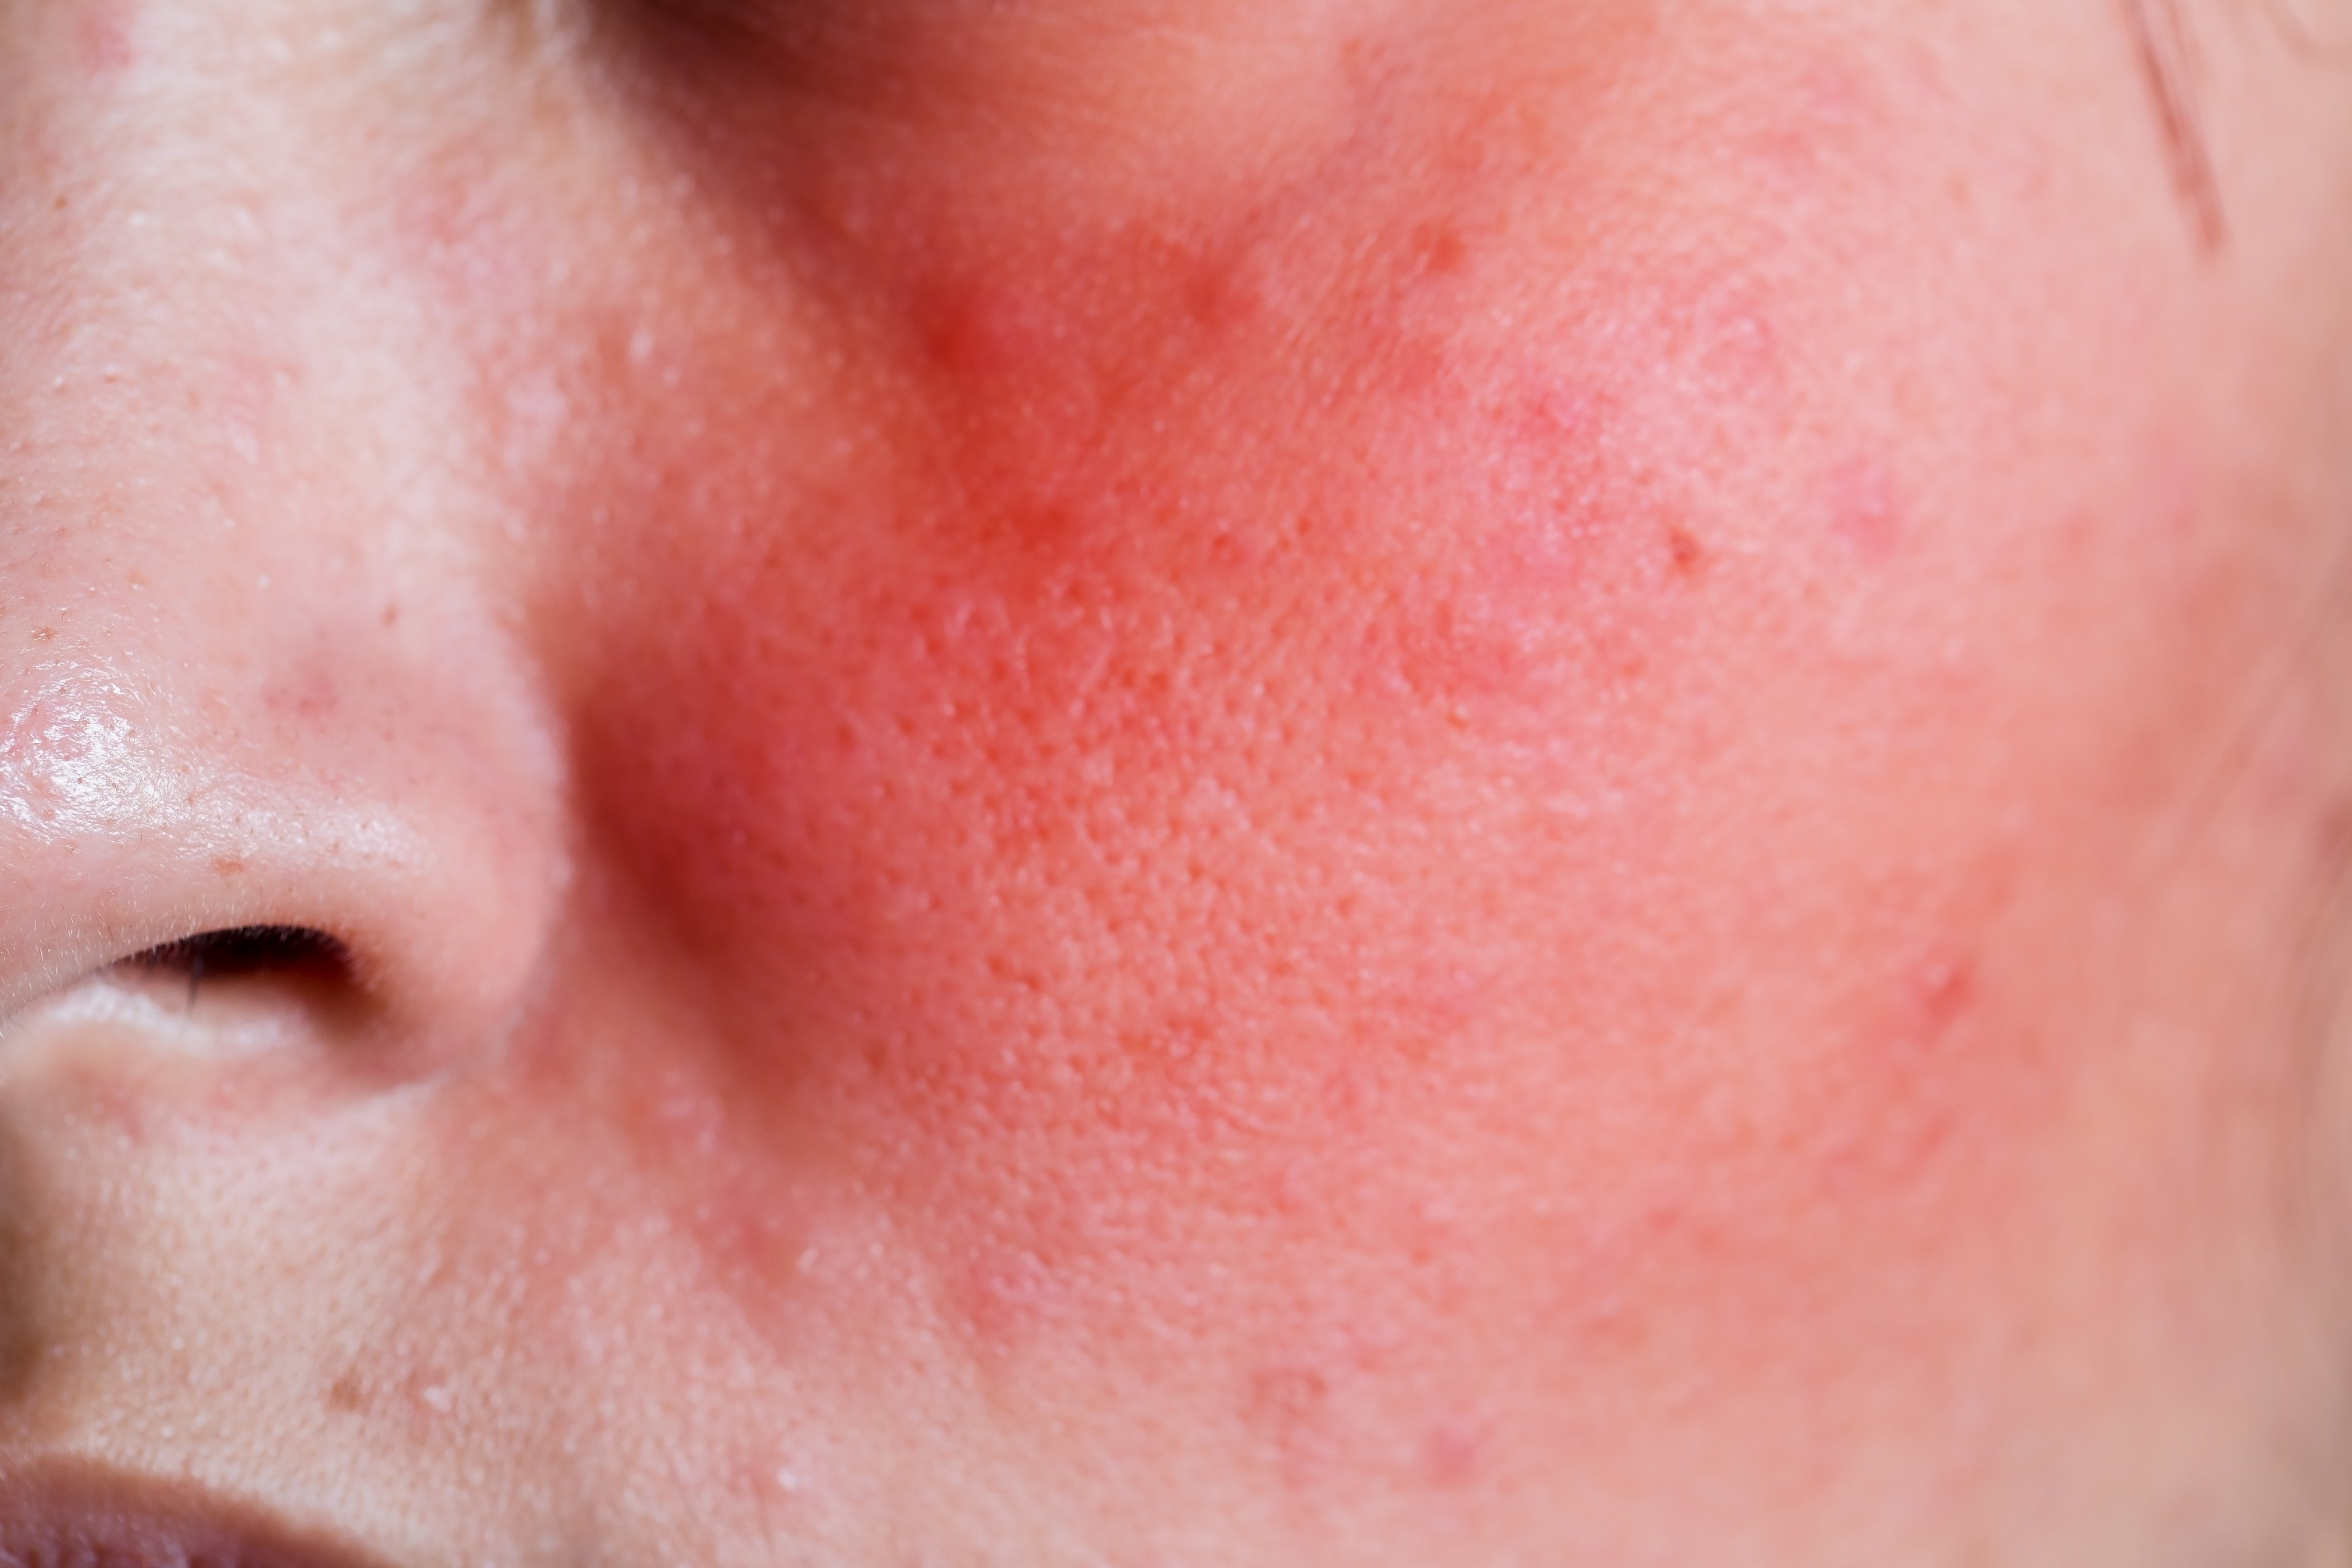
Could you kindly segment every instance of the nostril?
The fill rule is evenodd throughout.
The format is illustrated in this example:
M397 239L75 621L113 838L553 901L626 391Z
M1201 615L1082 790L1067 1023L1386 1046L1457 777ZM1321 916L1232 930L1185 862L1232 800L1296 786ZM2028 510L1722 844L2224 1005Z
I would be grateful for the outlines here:
M284 1026L297 1016L309 1019L310 1038L342 1037L374 1011L352 951L342 939L316 928L297 925L253 924L214 929L173 939L116 961L95 977L99 996L83 986L84 1007L94 1003L107 1016L123 1017L103 996L121 998L243 1037L259 1027L271 1038L284 1038Z
M135 970L151 978L184 976L193 996L206 980L232 983L262 979L305 981L346 988L356 983L350 951L341 939L311 927L258 924L218 929L172 940L121 961L120 968Z
M184 935L99 964L32 1001L0 1023L0 1079L55 1059L54 1051L104 1053L122 1047L224 1060L292 1054L300 1058L323 1047L347 1063L360 1059L397 1068L382 1055L389 1016L361 952L329 931L302 924L232 924ZM347 1055L353 1047L365 1047L363 1058Z

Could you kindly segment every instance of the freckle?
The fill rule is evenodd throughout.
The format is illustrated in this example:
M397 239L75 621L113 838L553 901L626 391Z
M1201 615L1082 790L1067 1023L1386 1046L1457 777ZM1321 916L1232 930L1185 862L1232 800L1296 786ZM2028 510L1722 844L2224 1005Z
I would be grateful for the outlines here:
M331 1409L343 1412L356 1412L364 1405L364 1389L357 1376L346 1373L333 1384L329 1391L327 1403Z
M33 634L33 640L45 642L53 640L57 634L54 627L47 626L41 626L37 628Z
M225 878L242 874L247 868L246 864L241 858L231 857L215 857L211 863L216 874Z

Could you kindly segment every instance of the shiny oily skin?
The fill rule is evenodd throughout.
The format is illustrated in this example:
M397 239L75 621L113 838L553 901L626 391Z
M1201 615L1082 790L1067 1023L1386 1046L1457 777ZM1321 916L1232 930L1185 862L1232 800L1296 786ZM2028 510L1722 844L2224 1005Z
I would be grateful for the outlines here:
M7 706L8 963L25 1005L0 1070L9 1190L7 1445L198 1479L404 1562L2285 1562L2326 1531L2343 1354L2330 1332L2329 864L2346 796L2340 635L2319 615L2345 510L2346 93L2269 39L2214 46L2212 112L2244 162L2221 255L2176 202L2130 41L2107 8L946 4L366 14L124 1L0 11ZM85 1005L111 959L194 930L309 924L343 942L367 1016L229 1051L202 1003L173 1025Z

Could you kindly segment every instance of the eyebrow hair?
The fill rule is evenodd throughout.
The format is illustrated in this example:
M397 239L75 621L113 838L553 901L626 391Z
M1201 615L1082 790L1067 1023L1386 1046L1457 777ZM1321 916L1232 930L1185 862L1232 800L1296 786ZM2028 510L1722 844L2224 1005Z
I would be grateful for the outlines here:
M2196 100L2198 65L2195 37L2178 0L2122 0L2125 17L2142 79L2155 116L2171 186L2201 249L2210 254L2225 248L2228 239L2227 216Z

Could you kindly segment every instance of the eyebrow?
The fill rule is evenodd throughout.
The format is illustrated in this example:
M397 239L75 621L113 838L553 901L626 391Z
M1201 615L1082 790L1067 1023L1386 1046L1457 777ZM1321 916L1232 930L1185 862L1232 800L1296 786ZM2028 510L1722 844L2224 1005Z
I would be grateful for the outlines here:
M2194 34L2182 12L2181 0L2122 0L2125 17L2141 77L2157 122L2168 173L2174 192L2202 250L2210 255L2225 247L2228 238L2227 216L2196 99L2199 67Z

